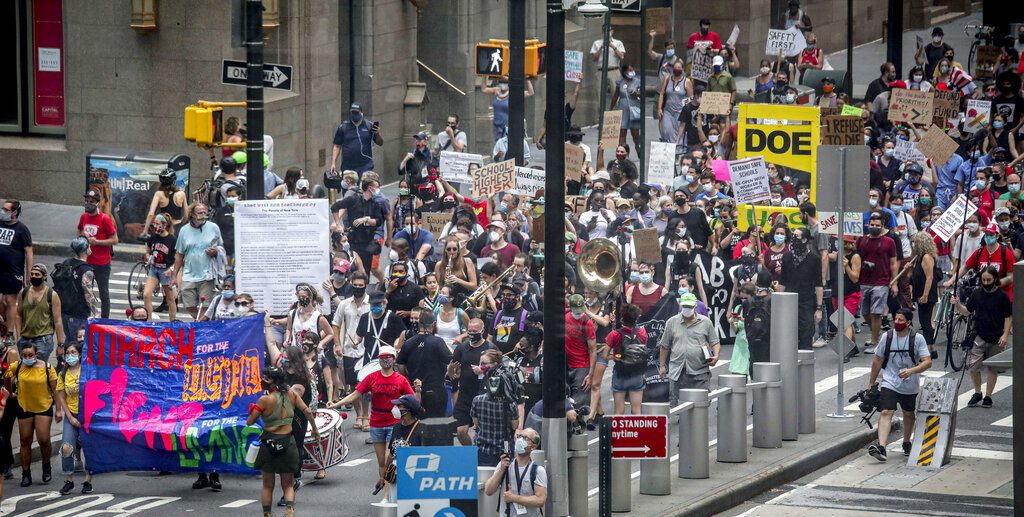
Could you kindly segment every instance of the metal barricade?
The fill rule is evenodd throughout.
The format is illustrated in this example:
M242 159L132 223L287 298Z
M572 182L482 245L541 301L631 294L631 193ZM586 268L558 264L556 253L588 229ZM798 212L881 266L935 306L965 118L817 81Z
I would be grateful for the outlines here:
M723 374L718 377L720 387L729 391L718 397L717 426L718 437L717 448L717 462L747 462L746 419L746 376L737 374Z
M755 382L748 385L748 389L754 389L753 402L753 446L760 448L778 448L782 446L782 416L781 371L779 363L769 362L758 362L753 364L753 375Z
M693 409L681 412L678 425L679 441L678 474L679 478L700 479L709 478L708 418L708 408L710 404L709 394L707 390L699 389L682 389L679 393L679 402L693 402Z
M654 459L640 459L640 493L648 495L667 495L671 494L670 477L670 457ZM670 415L670 407L668 403L645 403L641 405L643 415ZM616 461L613 459L613 468Z
M813 350L799 350L798 355L799 387L799 412L798 433L803 434L814 433L816 429L815 410L814 365L815 359Z

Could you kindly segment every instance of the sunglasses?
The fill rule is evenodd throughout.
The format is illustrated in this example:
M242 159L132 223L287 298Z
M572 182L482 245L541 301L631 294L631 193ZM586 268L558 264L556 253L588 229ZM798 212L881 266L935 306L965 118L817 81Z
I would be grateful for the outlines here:
M249 303L247 302L237 303L236 301L236 305L240 307L249 307Z

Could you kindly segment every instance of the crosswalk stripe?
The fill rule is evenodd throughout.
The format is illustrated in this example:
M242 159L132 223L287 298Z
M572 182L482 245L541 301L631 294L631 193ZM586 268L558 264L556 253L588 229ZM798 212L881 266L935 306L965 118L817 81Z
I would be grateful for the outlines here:
M222 508L239 508L257 502L256 500L248 499L241 499L219 506Z
M815 394L819 395L837 387L838 385L838 378L837 374L825 378L815 383ZM871 371L871 367L854 367L844 371L844 383L867 374Z
M1003 451L984 449L953 447L951 453L954 456L971 458L984 459L1007 460L1013 460L1013 451Z
M346 467L352 467L357 466L370 461L370 458L361 458L353 460L344 462L339 466Z
M1013 414L1007 416L992 423L993 426L1009 427L1013 427Z

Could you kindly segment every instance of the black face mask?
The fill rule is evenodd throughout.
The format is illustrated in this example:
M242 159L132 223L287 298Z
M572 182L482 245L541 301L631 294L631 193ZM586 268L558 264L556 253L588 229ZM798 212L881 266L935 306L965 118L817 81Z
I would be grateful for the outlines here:
M450 201L443 201L441 205L443 209L451 209L455 207L455 203Z
M796 238L791 245L795 253L802 253L806 252L808 248L806 243Z
M41 277L31 277L30 279L30 283L34 286L38 287L44 283L44 279Z
M989 292L993 292L997 290L999 285L995 282L991 283L984 283L982 284L985 290Z
M876 237L882 234L882 228L876 227L870 227L869 230L870 235Z
M353 287L353 296L357 298L358 298L362 297L365 293L366 289L365 285L364 287Z
M311 298L299 298L298 300L298 304L303 307L309 306L311 302Z
M481 340L483 335L482 332L469 332L468 334L468 338L469 338L471 342L477 342Z
M409 326L410 326L411 333L414 334L419 333L420 329L420 326L418 321L411 321Z
M510 311L515 309L516 304L516 300L507 300L502 302L502 306L504 310Z

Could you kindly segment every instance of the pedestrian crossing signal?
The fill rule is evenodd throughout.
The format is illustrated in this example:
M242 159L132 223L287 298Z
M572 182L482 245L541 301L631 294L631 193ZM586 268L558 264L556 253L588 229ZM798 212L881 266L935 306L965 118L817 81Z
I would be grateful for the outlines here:
M186 140L192 141L201 146L209 146L222 142L223 114L222 108L218 106L211 107L191 105L185 109L184 124L184 136Z
M508 73L508 60L509 50L507 46L502 45L477 43L476 46L476 75L480 76L495 77L507 77Z

